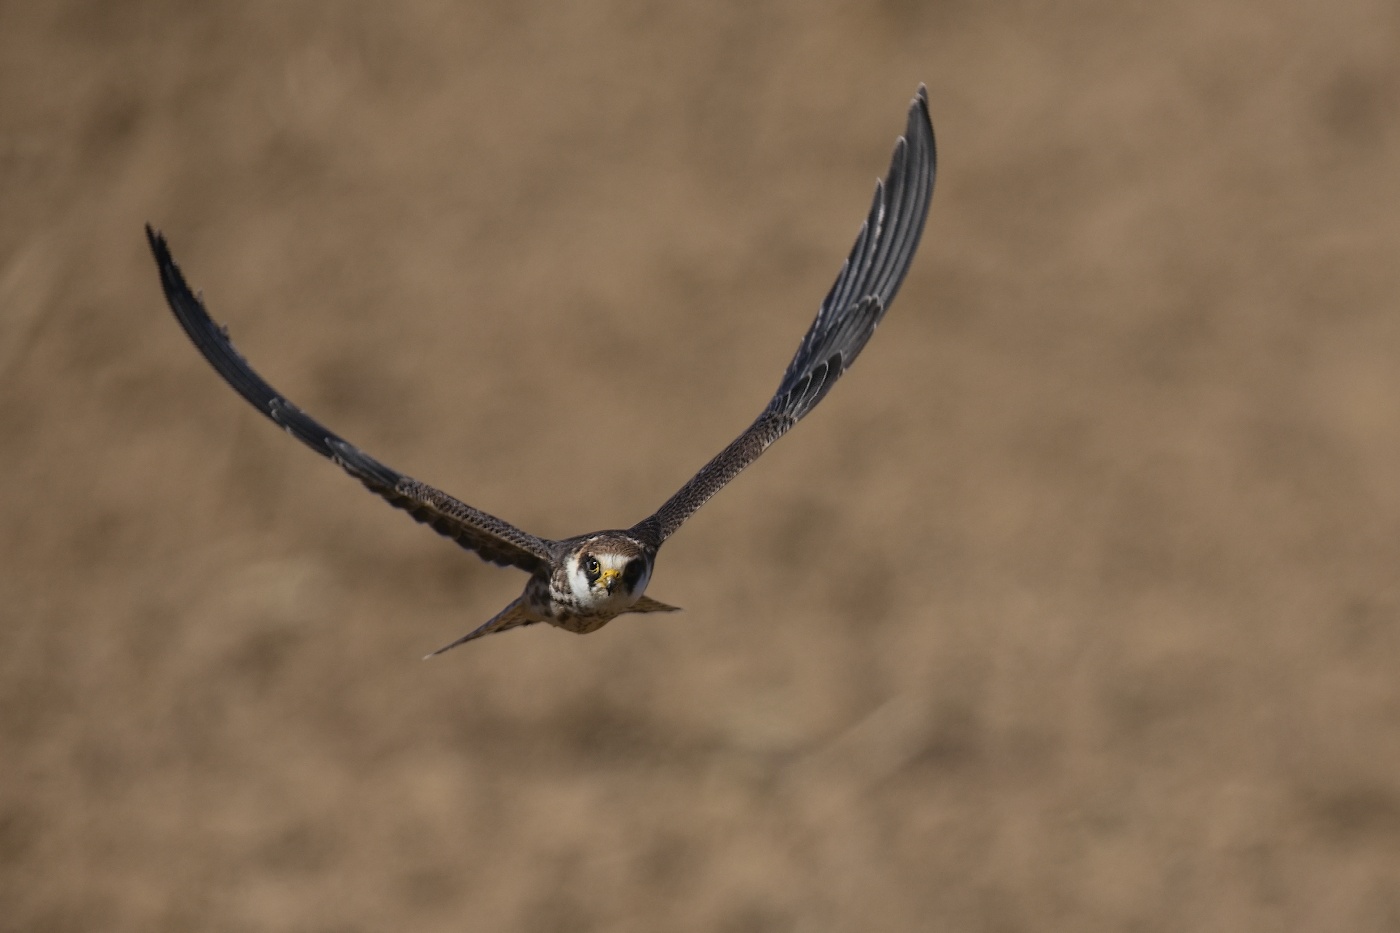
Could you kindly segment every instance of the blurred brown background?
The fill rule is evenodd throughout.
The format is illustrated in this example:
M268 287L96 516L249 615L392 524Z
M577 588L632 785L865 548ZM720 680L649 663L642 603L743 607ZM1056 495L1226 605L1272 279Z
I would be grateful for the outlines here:
M0 930L13 931L301 931L1400 930L1400 128L1400 8L1388 0L1120 3L457 3L1 3L0 16ZM165 310L140 227L152 220L248 357L289 396L389 463L539 533L556 536L639 520L747 423L766 400L848 249L918 81L929 85L942 169L921 256L867 354L816 414L695 517L665 550L650 592L686 613L624 619L585 639L537 626L421 664L418 657L494 614L524 583L407 521L261 419L200 361Z

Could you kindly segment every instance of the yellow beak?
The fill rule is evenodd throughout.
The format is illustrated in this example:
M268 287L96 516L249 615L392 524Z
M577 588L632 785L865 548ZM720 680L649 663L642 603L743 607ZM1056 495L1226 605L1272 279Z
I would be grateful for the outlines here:
M599 577L597 583L611 592L617 579L620 575L620 571L613 569L609 569L602 571Z

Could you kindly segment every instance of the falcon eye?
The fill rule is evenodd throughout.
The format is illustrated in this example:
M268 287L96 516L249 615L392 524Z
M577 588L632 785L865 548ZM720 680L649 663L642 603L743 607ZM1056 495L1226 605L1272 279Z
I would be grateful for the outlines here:
M634 559L628 563L623 573L623 580L629 590L634 589L641 577L645 568L644 562L638 559Z
M586 575L591 579L596 578L600 573L601 568L597 559L591 555L585 557L582 563L582 567Z

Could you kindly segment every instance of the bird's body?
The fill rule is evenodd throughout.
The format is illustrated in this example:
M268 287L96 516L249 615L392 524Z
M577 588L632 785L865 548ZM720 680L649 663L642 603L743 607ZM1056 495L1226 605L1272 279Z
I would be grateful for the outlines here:
M592 632L617 615L630 611L647 611L634 608L643 599L656 551L624 531L605 531L562 542L559 560L532 575L523 596L525 610L535 618L581 634Z
M185 282L161 234L146 228L168 303L185 332L218 373L249 402L303 443L336 463L373 492L488 561L525 570L530 574L522 595L477 629L432 653L438 653L487 634L541 622L579 634L592 633L620 614L676 610L645 595L660 546L688 517L816 405L864 347L897 292L917 248L931 196L935 167L934 141L922 86L909 109L907 126L850 255L784 375L776 394L752 425L707 464L655 513L628 529L601 531L561 540L539 538L388 467L327 429L277 392L248 365Z

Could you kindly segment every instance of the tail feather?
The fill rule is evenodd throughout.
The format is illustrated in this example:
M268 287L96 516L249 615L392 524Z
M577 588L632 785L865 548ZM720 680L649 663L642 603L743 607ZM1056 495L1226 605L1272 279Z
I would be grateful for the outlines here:
M647 596L643 596L626 612L639 613L680 611L680 607L677 607L666 604Z
M480 627L425 656L424 661L467 642L490 634L533 623L538 620L530 618L526 611L523 596L517 598L504 609Z

